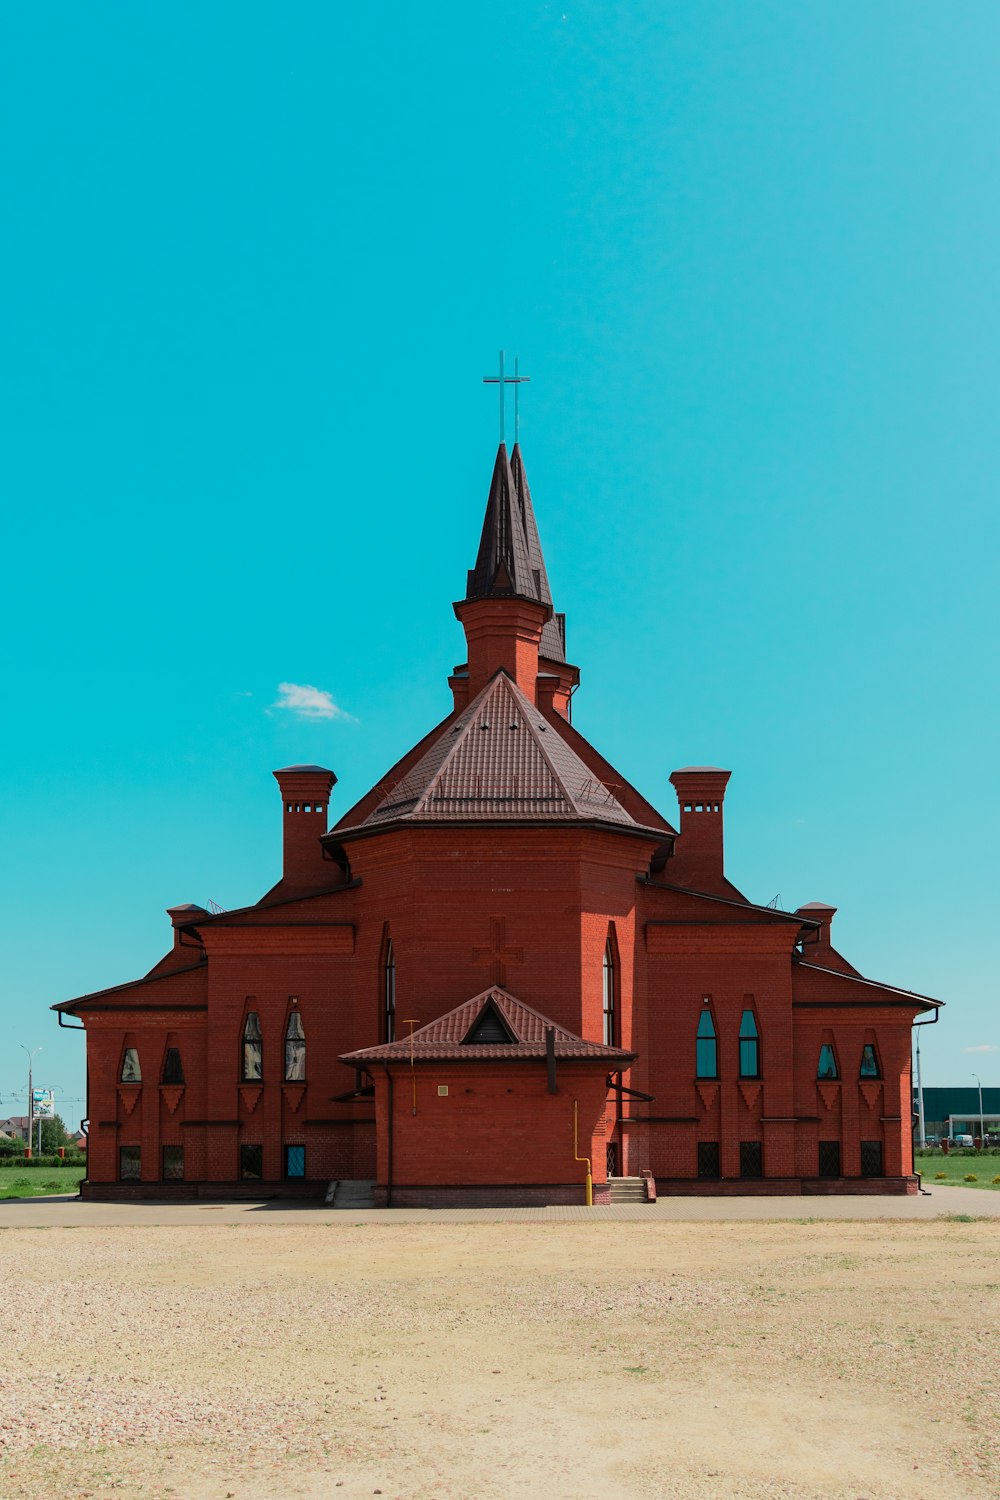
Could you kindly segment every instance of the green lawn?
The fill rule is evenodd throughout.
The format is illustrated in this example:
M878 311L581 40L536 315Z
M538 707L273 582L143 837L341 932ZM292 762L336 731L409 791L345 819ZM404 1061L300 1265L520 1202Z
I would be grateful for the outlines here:
M990 1154L975 1159L971 1157L939 1156L915 1157L915 1169L922 1174L924 1186L932 1188L936 1185L956 1185L994 1190L1000 1189L1000 1182L994 1183L992 1178L1000 1176L1000 1154ZM977 1180L973 1182L965 1182L965 1174L974 1174ZM942 1178L937 1178L940 1173L947 1174Z
M22 1166L1 1166L0 1171L0 1199L36 1197L52 1194L76 1194L79 1182L85 1175L85 1168L81 1166L61 1167L26 1168Z

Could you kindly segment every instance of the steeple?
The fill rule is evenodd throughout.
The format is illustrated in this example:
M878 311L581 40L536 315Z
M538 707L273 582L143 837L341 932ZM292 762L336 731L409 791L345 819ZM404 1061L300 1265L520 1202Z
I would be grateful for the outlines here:
M501 443L497 452L475 566L468 574L466 599L518 596L536 599L540 597L534 585L519 497L505 444Z
M457 667L451 681L457 708L465 705L500 668L504 669L530 701L544 710L552 709L568 719L570 697L580 675L565 660L564 618L553 614L552 600L521 452L518 444L510 458L502 441L496 456L475 566L468 572L466 597L454 606L467 636L468 664Z
M515 442L510 463L527 549L528 565L535 594L542 602L552 606L552 600L520 444ZM540 654L551 661L565 662L565 614L555 614L543 627Z

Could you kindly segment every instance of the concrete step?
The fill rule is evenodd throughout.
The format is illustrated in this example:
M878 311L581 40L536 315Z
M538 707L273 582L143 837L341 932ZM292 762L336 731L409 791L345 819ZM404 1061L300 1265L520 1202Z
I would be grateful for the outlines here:
M608 1181L610 1192L611 1203L643 1203L647 1202L645 1179L641 1177L610 1177Z
M375 1180L343 1179L331 1184L332 1193L328 1190L326 1202L336 1209L366 1209L372 1207Z

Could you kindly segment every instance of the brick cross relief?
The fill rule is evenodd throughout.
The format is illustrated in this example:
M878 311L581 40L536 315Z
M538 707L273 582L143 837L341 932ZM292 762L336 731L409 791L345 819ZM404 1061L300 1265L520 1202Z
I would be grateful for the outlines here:
M491 917L491 944L487 946L478 946L473 948L473 963L489 963L491 967L491 984L505 987L507 983L507 961L524 962L523 948L508 946L506 942L506 922L504 917Z

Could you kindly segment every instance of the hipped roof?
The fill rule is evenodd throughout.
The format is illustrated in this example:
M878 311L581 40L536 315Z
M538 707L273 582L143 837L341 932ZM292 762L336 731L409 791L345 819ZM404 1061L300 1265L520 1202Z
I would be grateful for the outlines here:
M482 819L603 822L635 828L640 827L629 813L510 678L502 669L442 733L416 764L385 793L360 826L378 826L401 820L432 821Z

